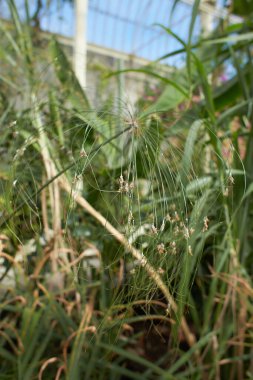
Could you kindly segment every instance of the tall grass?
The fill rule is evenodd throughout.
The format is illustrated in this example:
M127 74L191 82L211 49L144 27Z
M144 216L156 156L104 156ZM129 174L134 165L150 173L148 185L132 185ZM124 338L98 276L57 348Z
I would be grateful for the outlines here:
M252 132L251 23L224 28L208 39L193 44L191 37L197 13L198 1L194 6L188 42L181 41L168 27L165 32L179 40L186 55L186 66L167 77L160 76L155 65L138 70L161 80L163 91L148 104L140 101L133 113L124 103L119 107L101 101L101 109L94 109L75 76L62 47L54 38L44 50L38 47L39 36L30 25L27 7L27 22L22 22L14 2L9 0L13 23L0 23L3 34L0 92L1 96L0 110L2 163L0 167L1 183L0 201L3 211L1 217L1 280L0 379L156 379L252 379L252 199ZM214 75L225 66L233 67L233 76L222 85L218 85Z

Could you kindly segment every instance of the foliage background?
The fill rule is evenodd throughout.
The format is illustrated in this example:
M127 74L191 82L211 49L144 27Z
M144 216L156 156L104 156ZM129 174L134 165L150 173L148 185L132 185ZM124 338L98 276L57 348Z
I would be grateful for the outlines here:
M213 34L192 44L191 38L199 1L194 4L188 42L179 41L187 57L185 67L173 71L170 76L161 76L155 64L138 70L160 80L158 93L148 89L148 99L140 99L134 113L124 104L117 110L110 98L95 111L79 84L61 47L55 40L46 43L32 26L27 6L27 22L21 23L14 1L9 0L13 23L1 22L0 122L1 128L1 232L0 379L141 379L251 379L253 370L252 351L252 153L252 15L246 1L233 3L234 11L243 16L242 22L233 26L221 24ZM226 67L232 68L231 78L222 78ZM166 29L167 33L178 39L172 30Z

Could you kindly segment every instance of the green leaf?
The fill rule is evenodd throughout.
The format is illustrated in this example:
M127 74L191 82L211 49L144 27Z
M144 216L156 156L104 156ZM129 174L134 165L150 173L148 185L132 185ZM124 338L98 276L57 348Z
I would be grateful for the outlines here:
M251 0L233 0L232 3L232 12L239 15L244 16L249 16L253 11L253 4Z
M147 68L135 69L127 69L113 72L106 77L110 77L121 73L132 72L136 72L143 73L156 78L160 80L166 84L169 84L180 92L186 97L188 97L188 92L180 85L175 81L169 78L165 75L160 75L155 72L150 70L150 67L145 67Z
M209 333L203 337L193 346L185 353L172 365L166 374L161 378L165 380L170 379L170 376L174 373L182 366L189 361L192 355L199 349L207 344L215 333L217 334L218 333L214 331L210 333Z
M185 92L183 92L172 86L167 86L163 93L161 95L155 103L150 106L141 113L140 117L143 118L153 113L157 113L164 112L168 111L176 107L181 103L187 99L187 96Z
M212 177L208 176L204 177L201 177L191 181L186 187L186 195L189 196L210 187L213 182L213 181Z
M249 41L249 42L253 40L253 32L250 32L246 33L238 35L239 34L235 35L229 36L216 39L208 40L209 41L204 41L203 44L208 45L218 44L231 43L235 43L243 41Z
M51 52L56 73L59 79L63 86L63 89L78 112L81 114L85 111L91 111L89 102L87 97L78 80L75 75L71 65L68 60L62 48L58 42L54 39L52 39L50 44Z
M181 166L181 173L180 177L181 181L184 186L186 185L192 163L193 156L199 132L203 125L203 121L201 120L196 120L192 125L189 130L188 136L185 144L184 153Z
M89 126L99 133L99 142L102 142L113 137L118 130L118 126L111 124L99 117L97 115L95 111L91 109L88 99L84 91L80 85L68 60L63 50L58 42L54 38L51 42L51 52L57 76L61 83L66 96L72 104L73 107L76 112L76 116ZM116 168L122 165L122 160L120 160L121 153L119 148L120 144L116 142L111 142L102 148L107 164L110 168Z
M155 364L129 351L123 349L115 345L110 345L105 343L99 342L99 346L105 349L109 352L113 352L122 357L130 360L141 365L151 369L155 374L160 375L160 376L164 374L164 370Z

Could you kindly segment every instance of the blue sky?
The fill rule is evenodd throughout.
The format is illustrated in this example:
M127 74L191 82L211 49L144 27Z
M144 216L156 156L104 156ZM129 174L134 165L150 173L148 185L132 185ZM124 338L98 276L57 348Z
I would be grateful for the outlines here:
M174 0L89 0L88 19L87 30L88 42L103 46L152 60L156 59L165 54L180 48L180 44L172 37L167 34L155 24L162 24L170 28L180 37L184 40L187 39L191 15L191 7L183 3L179 2L174 11L172 18L170 18L171 10ZM67 1L57 0L51 1L50 7L46 7L47 0L43 0L45 6L41 14L41 27L45 30L70 37L74 34L74 13L73 6ZM15 0L22 14L24 17L24 0ZM178 65L183 57L171 58L168 63ZM200 22L197 18L195 29L195 36L200 32ZM32 13L34 9L35 0L29 0L29 5ZM2 15L8 14L6 4L1 11Z

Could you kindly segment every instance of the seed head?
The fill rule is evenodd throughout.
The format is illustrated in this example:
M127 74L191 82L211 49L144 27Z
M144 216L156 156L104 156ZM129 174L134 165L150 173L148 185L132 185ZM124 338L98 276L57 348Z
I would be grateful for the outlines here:
M178 236L180 231L178 226L175 226L174 230L173 231L175 236Z
M233 177L231 173L228 178L228 181L230 185L234 185L235 183L234 177Z
M190 232L188 228L188 226L187 228L184 224L183 230L183 234L185 239L188 240L190 237Z
M180 219L179 215L178 214L176 210L174 213L174 219L175 221L179 221Z
M161 226L160 229L161 232L165 231L164 230L165 226L165 222L164 218Z
M171 222L172 220L172 219L169 213L166 215L166 221Z
M122 193L127 193L127 194L131 193L134 188L134 184L132 181L129 185L128 181L124 180L124 178L122 174L121 173L119 180L119 189L118 191Z
M158 234L158 230L153 224L151 227L151 232L156 235Z
M204 232L208 230L209 224L209 220L207 216L205 216L203 220L204 225L203 226L202 232Z
M195 229L191 227L189 230L191 236L195 231Z
M166 253L165 245L162 243L161 243L157 245L157 249L159 254L163 254Z
M81 158L85 157L89 157L88 156L85 150L83 148L80 152L80 156Z
M174 256L177 252L176 243L175 240L174 242L173 240L170 244L171 252Z
M128 217L128 224L131 225L131 224L134 220L133 216L132 211L130 211Z

